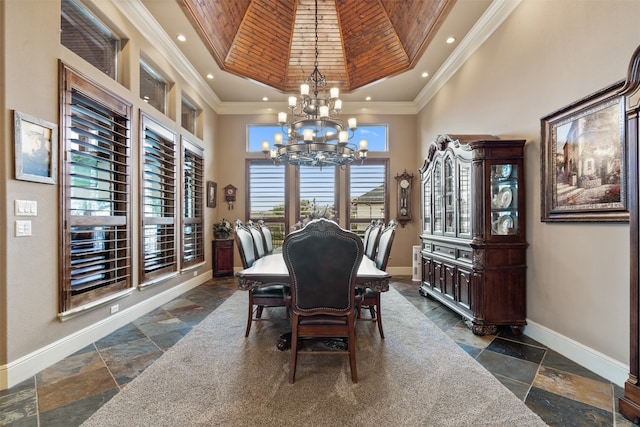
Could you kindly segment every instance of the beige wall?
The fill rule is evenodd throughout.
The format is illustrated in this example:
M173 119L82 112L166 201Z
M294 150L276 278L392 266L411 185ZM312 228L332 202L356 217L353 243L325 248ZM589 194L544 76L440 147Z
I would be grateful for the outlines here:
M585 346L624 364L629 364L629 224L541 223L540 218L541 169L540 154L540 118L560 108L625 77L629 59L640 40L640 27L636 24L640 13L640 1L556 1L524 0L502 25L439 92L420 113L418 119L420 145L419 157L424 158L429 142L440 133L457 133L494 134L504 138L522 138L527 140L525 157L527 188L527 239L529 243L527 285L527 317L542 330L547 329L580 346Z
M15 180L13 169L13 109L55 123L59 122L58 59L133 103L131 143L132 147L132 199L135 213L139 205L139 167L139 142L138 131L140 111L144 111L166 126L205 148L206 179L216 180L213 173L216 115L194 88L177 73L172 64L141 36L109 2L96 2L109 24L128 40L120 69L124 74L124 85L119 84L93 68L59 43L60 2L56 0L0 0L0 17L5 17L0 28L3 67L0 71L2 117L0 121L3 141L0 194L4 199L2 217L5 226L0 234L3 258L0 264L0 292L1 297L0 320L0 366L5 367L60 341L86 333L86 329L104 321L110 317L108 305L63 322L58 321L58 299L59 185L49 185ZM160 295L186 282L201 282L210 277L213 210L206 210L205 263L170 280L150 287L118 301L121 312ZM138 90L140 51L164 72L168 80L174 83L169 97L170 105L168 118L139 99ZM178 116L182 90L203 109L201 139L184 132L174 120ZM33 200L38 202L38 216L31 218L33 235L29 237L14 237L14 199ZM133 227L134 283L137 286L139 243L137 236L139 217L134 213L132 219Z
M216 140L225 141L218 146L219 151L217 170L220 181L217 188L232 184L238 188L238 198L233 210L229 211L226 203L220 203L218 209L218 217L225 217L233 221L237 219L246 220L246 194L244 190L246 186L245 168L247 124L273 124L277 119L276 113L261 115L221 115ZM415 175L413 194L415 207L419 199L418 184L419 180L415 163L416 133L416 117L412 115L390 115L352 114L360 124L388 124L389 153L369 153L369 158L389 157L390 193L390 216L394 219L397 215L396 203L397 191L395 176L406 171ZM391 270L395 267L404 267L403 274L410 274L408 269L411 265L412 246L419 244L419 211L415 211L414 220L405 226L397 229L388 266ZM338 215L344 227L347 215L345 199L345 173L341 171L339 176L340 184L340 211ZM236 249L234 260L236 270L241 267L240 258ZM289 215L294 223L295 213L293 203L291 203ZM248 157L260 159L265 157L260 152ZM229 161L229 159L237 159L240 161ZM291 194L291 201L295 196Z

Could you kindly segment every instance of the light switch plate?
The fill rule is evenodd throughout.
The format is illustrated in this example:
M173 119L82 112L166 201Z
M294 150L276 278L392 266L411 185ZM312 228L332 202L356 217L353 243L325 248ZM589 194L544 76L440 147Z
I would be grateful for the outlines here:
M16 216L37 216L37 201L25 200L15 200L14 210Z
M16 237L18 237L31 236L32 234L31 221L29 220L23 221L25 220L19 220L15 222L15 232Z

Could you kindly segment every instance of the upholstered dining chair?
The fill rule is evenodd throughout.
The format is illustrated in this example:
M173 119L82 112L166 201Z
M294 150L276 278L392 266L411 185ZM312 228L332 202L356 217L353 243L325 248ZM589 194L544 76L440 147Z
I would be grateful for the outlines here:
M378 241L380 233L384 226L383 221L378 220L373 227L372 226L367 239L367 244L365 248L365 255L369 258L373 260L376 254L377 249L378 245Z
M365 230L363 237L363 246L365 249L366 252L367 245L371 230L375 225L375 220L371 220L371 222Z
M370 288L357 291L358 297L357 301L358 311L357 319L372 321L377 323L380 336L384 339L384 335L381 316L381 293ZM377 268L381 270L386 271L388 261L397 226L396 222L392 220L388 224L381 232L378 241L378 249L374 260ZM371 318L362 318L361 313L363 307L369 308Z
M251 234L254 241L255 254L257 259L264 257L267 253L265 247L264 237L261 230L259 226L252 221L250 219L247 223L247 227Z
M266 254L272 254L274 249L273 244L273 238L272 233L268 226L264 222L263 220L259 220L258 225L262 232L265 248Z
M291 292L292 329L289 382L294 383L295 379L298 355L306 353L339 354L348 354L352 381L357 382L356 352L355 343L355 291L357 272L364 255L362 240L357 234L343 229L335 222L322 218L310 221L303 229L291 233L285 238L282 249L285 263L289 271ZM321 351L306 350L300 345L303 339L346 338L347 350Z
M276 284L252 289L248 291L249 299L247 324L245 337L248 337L253 322L263 320L273 320L271 319L262 317L264 307L286 307L286 316L289 317L288 302L288 286L280 284ZM254 239L250 230L238 220L235 226L235 239L243 266L243 268L249 268L256 262L256 253L254 247Z

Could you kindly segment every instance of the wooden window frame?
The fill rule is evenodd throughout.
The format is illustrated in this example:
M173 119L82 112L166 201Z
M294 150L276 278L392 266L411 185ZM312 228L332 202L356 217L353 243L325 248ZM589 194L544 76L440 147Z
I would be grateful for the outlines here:
M60 257L61 265L59 284L59 319L64 320L78 313L131 293L132 289L131 218L131 144L130 137L131 115L131 104L72 70L63 63L59 61L60 91L60 122L61 138L59 164L61 175L60 197L61 239ZM84 205L83 215L72 215L73 211L83 200L90 205ZM97 194L103 206L93 204L91 198ZM108 204L110 215L104 215L104 203ZM94 162L94 166L86 167L88 162Z
M180 163L182 166L182 180L181 184L182 194L182 203L181 246L182 268L191 267L205 262L204 249L204 238L205 234L204 223L204 196L205 192L204 181L204 149L182 137L181 151L182 155ZM189 238L189 234L186 230L187 227L194 229L195 237L195 242ZM194 166L191 170L186 167L188 157L193 157ZM193 186L188 189L188 181L194 181ZM194 246L190 249L186 248L190 241ZM187 254L192 252L195 254L187 260Z
M139 287L142 288L167 279L175 275L178 270L179 255L178 250L178 205L179 182L177 178L177 136L175 132L169 129L141 111L140 116L140 238ZM147 200L146 190L151 188L152 180L145 177L146 167L156 167L156 163L160 163L165 172L155 183L160 183L160 188L155 190L161 194ZM147 132L151 132L160 139L156 140L165 151L147 149ZM152 239L150 233L147 240L145 229L152 226L166 228L167 232L156 233L156 244L148 243ZM152 270L148 257L153 251L158 252L157 247L164 254L160 257L154 257L155 261L160 261L160 267ZM156 216L147 215L146 209L154 200L162 202L158 205L161 212ZM152 244L155 251L148 250ZM162 237L158 243L158 236ZM157 157L163 155L162 159Z

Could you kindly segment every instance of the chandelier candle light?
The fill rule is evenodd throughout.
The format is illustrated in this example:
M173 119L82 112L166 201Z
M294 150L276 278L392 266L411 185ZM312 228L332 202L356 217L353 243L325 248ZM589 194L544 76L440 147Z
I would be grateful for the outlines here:
M363 161L367 157L368 145L367 140L361 140L358 147L349 143L357 128L356 118L349 118L346 125L337 117L342 109L342 102L339 98L339 88L331 88L327 97L326 89L327 83L325 77L318 69L318 8L316 0L315 5L315 55L314 70L302 85L299 97L293 96L288 98L289 114L282 112L278 113L278 122L284 132L274 134L274 147L270 150L268 141L262 142L262 152L276 162L288 164L310 166L342 166L353 162L358 159Z

